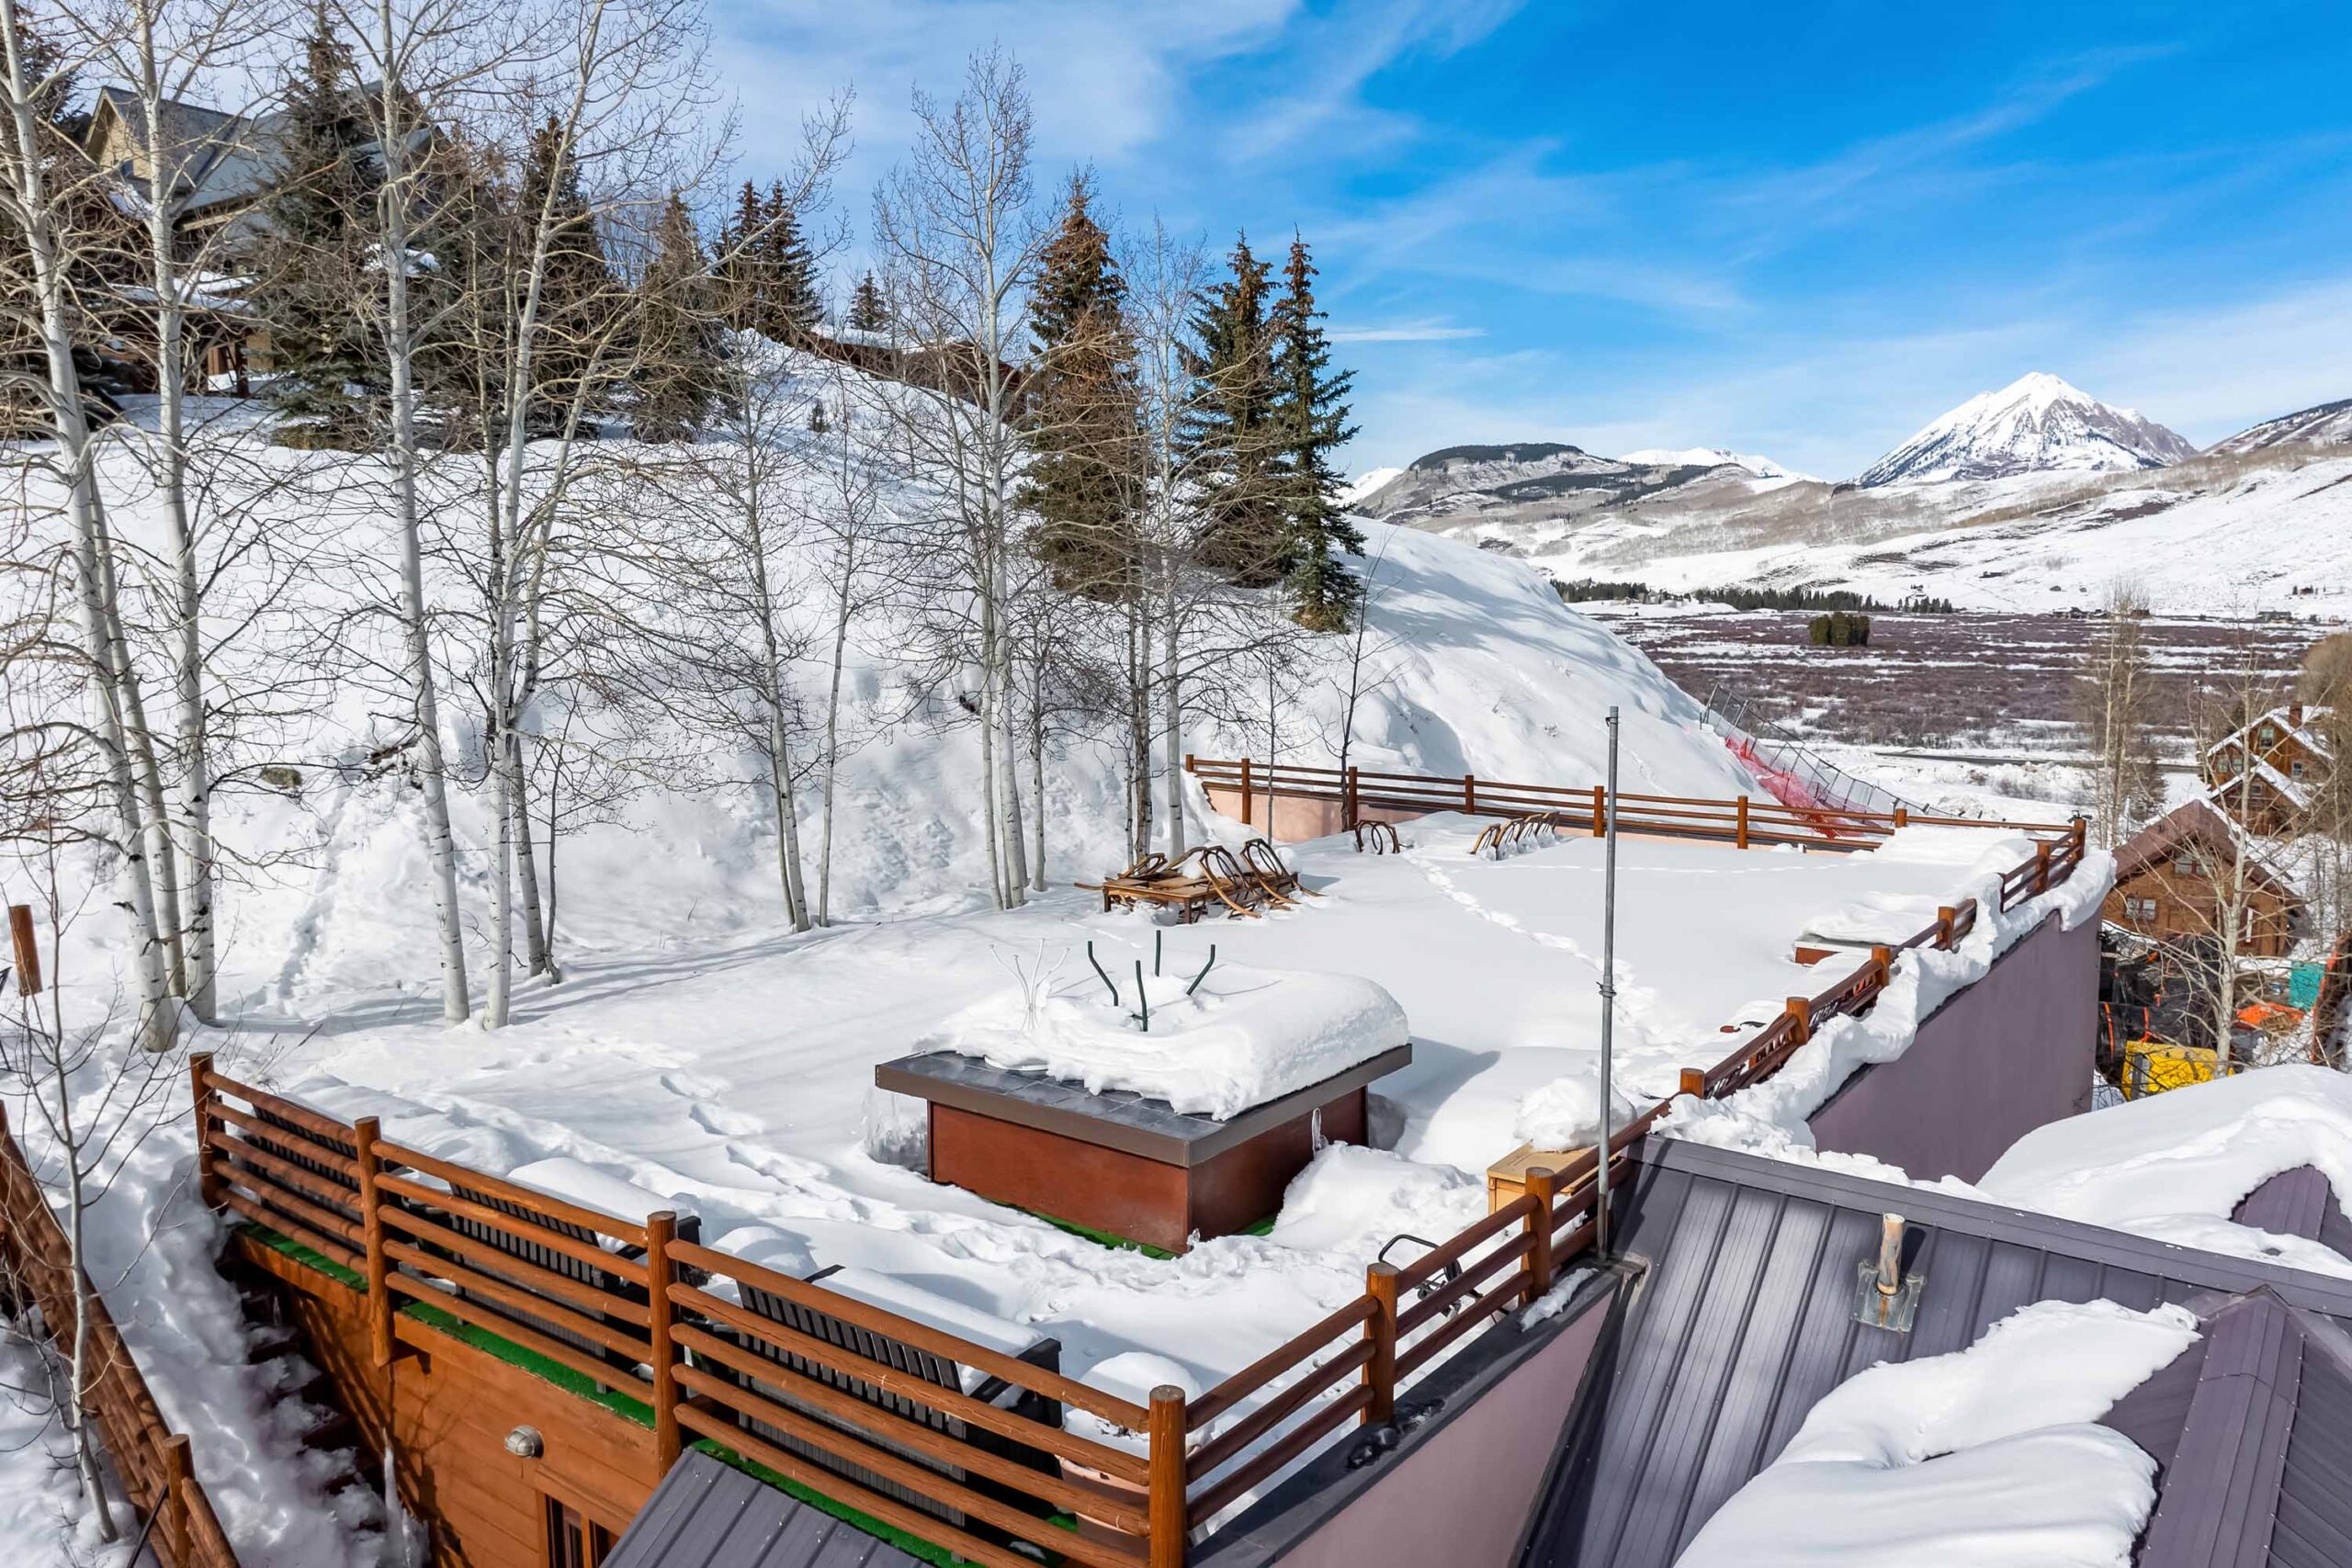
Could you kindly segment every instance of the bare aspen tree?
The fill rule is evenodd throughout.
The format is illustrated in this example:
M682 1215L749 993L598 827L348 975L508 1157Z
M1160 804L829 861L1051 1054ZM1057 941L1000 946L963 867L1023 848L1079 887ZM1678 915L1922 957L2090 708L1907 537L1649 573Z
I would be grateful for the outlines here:
M79 55L43 72L34 57L21 0L0 0L0 220L13 230L30 284L17 295L40 349L40 375L26 378L54 434L54 455L38 461L62 495L62 513L70 539L70 575L79 613L91 741L103 756L125 902L130 915L140 1039L152 1050L167 1048L177 1030L149 849L156 830L146 807L155 790L142 791L135 753L153 750L142 729L138 675L123 636L116 566L96 479L97 455L74 355L77 305L71 272L107 242L77 219L94 206L105 211L87 163L45 111Z
M2268 816L2272 786L2267 782L2256 733L2282 694L2282 682L2264 663L2259 644L2248 629L2241 633L2231 667L2215 671L2211 685L2201 682L2193 694L2193 732L2199 737L2201 750L2222 747L2222 776L2213 793L2213 802L2229 824L2233 844L2225 865L2203 867L2211 887L2211 897L2184 903L2201 925L2211 970L2198 978L2214 1033L2217 1072L2230 1069L2243 956L2254 934L2256 914L2258 823L2268 821L2283 838L2294 835L2292 823ZM2292 803L2278 801L2278 811L2292 812Z
M886 589L878 570L888 542L882 494L885 476L874 455L861 446L857 400L852 394L852 378L838 371L828 378L829 397L821 390L819 421L823 423L808 517L810 531L826 543L821 569L831 606L830 643L820 751L820 791L815 924L830 925L832 857L837 787L843 750L842 714L845 669L854 622L881 601Z
M479 175L450 138L467 118L474 94L494 90L500 73L528 50L528 41L478 0L337 0L337 28L353 49L364 79L352 99L378 154L378 177L372 213L378 294L364 301L384 371L387 406L384 435L398 561L398 615L408 718L423 809L425 861L437 924L443 1017L449 1024L465 1021L471 1011L438 688L424 575L425 547L419 494L426 462L420 425L420 359L441 346L458 326L458 302L446 292L420 299L420 269L443 265L424 248L424 232L449 184Z
M901 447L915 471L940 492L937 560L952 569L939 589L969 597L966 657L977 669L975 699L981 750L980 794L993 900L1001 908L1024 902L1026 872L1020 807L1009 603L1016 531L1012 495L1021 457L1017 417L1021 375L1012 359L1023 334L1025 295L1046 233L1026 216L1031 191L1031 112L1023 73L1008 53L993 47L972 57L962 93L947 105L917 91L915 146L876 195L874 238L886 267L891 323L904 344L909 395L899 399Z
M171 1096L185 1069L184 1058L159 1052L122 1052L108 1044L117 1021L102 1015L84 1023L70 1020L59 975L65 953L62 931L84 914L65 892L61 844L52 837L37 845L7 885L17 902L28 887L51 938L44 956L47 987L28 997L7 987L11 1015L0 1035L0 1091L10 1105L28 1108L32 1122L23 1142L34 1183L64 1233L73 1296L71 1324L49 1325L63 1337L64 1389L57 1411L72 1443L85 1507L101 1541L117 1539L101 1470L101 1440L94 1423L95 1389L106 1371L91 1337L92 1305L102 1292L90 1266L88 1216L136 1146L171 1119Z
M548 592L564 566L560 529L583 449L629 367L631 297L605 258L604 246L650 233L670 197L725 139L726 124L708 130L709 94L699 9L688 0L567 0L538 19L547 48L499 80L505 98L486 164L494 178L452 247L463 299L468 421L481 463L480 544L459 552L480 594L480 692L494 823L489 973L481 1021L500 1028L510 1019L518 912L533 944L532 963L546 969L545 926L532 851L521 731L541 675L538 643ZM517 911L517 883L529 904Z
M2082 722L2094 762L2089 802L2091 828L2098 845L2111 849L2127 839L2161 806L2163 790L2155 752L2156 682L2146 636L2147 597L2135 583L2120 580L2109 587L2080 690Z

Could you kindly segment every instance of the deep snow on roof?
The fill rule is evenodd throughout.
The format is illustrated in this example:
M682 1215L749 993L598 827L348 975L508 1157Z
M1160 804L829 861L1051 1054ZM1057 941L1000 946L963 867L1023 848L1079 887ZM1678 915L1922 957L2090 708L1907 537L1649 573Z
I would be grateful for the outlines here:
M1214 1381L1361 1292L1364 1263L1396 1235L1448 1235L1484 1212L1480 1169L1512 1148L1520 1101L1562 1076L1590 1071L1597 1035L1600 844L1577 838L1494 863L1470 855L1477 821L1445 816L1406 825L1407 853L1361 856L1342 839L1292 851L1317 900L1266 919L1157 928L1140 916L1100 914L1090 895L1057 893L1022 911L842 928L791 941L749 941L707 957L669 955L578 973L494 1036L420 1022L361 1028L314 1046L284 1091L342 1113L383 1115L388 1136L493 1172L560 1153L694 1204L710 1235L753 1223L785 1233L793 1266L846 1263L909 1277L998 1316L1051 1325L1073 1373L1124 1350L1151 1348ZM1108 1250L870 1155L908 1147L919 1119L872 1086L875 1064L899 1056L958 1010L1012 985L1003 960L1044 964L1062 989L1099 987L1082 952L1088 939L1114 974L1150 958L1159 933L1171 971L1195 968L1215 942L1221 964L1372 976L1402 1004L1413 1032L1415 1063L1374 1087L1403 1113L1396 1152L1344 1151L1300 1179L1270 1235L1219 1237L1170 1262ZM1866 854L1807 854L1633 838L1621 844L1621 1082L1653 1098L1671 1092L1681 1066L1713 1065L1738 1043L1723 1023L1776 1013L1783 998L1842 977L1795 964L1793 942L1824 924L1860 938L1898 942L2027 855L2021 835L1918 828Z

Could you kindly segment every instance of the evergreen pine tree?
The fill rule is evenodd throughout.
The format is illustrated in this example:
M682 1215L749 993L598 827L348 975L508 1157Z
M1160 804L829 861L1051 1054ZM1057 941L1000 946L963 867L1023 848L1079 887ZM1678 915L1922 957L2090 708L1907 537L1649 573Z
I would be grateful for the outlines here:
M688 441L699 431L718 391L722 349L712 308L713 288L697 230L682 197L673 194L665 207L656 232L656 250L639 286L634 429L639 438L650 441Z
M720 229L716 244L719 258L714 269L720 285L722 316L729 329L740 331L756 330L762 292L760 278L763 205L755 186L747 179L739 191L734 209Z
M889 325L888 311L881 291L872 272L868 270L860 279L852 293L846 325L854 330L876 333L886 332Z
M249 298L268 335L266 400L288 419L280 442L305 446L356 447L366 443L375 421L370 345L353 299L363 280L374 181L354 145L348 96L356 85L349 51L334 35L322 6L314 13L311 31L287 86L275 187L264 209L267 257Z
M1071 178L1061 224L1043 251L1030 301L1035 367L1027 386L1024 439L1034 455L1019 500L1042 518L1032 545L1063 589L1110 598L1125 592L1128 555L1120 539L1134 488L1136 389L1132 341L1122 314L1126 288L1112 254L1109 236L1089 211L1092 193L1085 175Z
M1330 455L1355 433L1347 423L1352 372L1329 370L1330 352L1312 289L1315 268L1304 239L1295 236L1284 270L1284 290L1270 310L1277 459L1276 481L1282 511L1287 575L1300 623L1316 630L1343 630L1361 591L1361 581L1337 559L1341 553L1362 551L1363 537L1333 500L1341 484Z
M763 281L767 289L763 333L777 342L789 342L805 336L820 321L824 307L816 284L814 259L780 182L772 186L763 208L765 223Z
M552 117L533 137L516 202L520 245L526 247L545 209L549 218L547 265L541 288L528 423L534 434L548 434L560 427L572 406L592 412L601 405L604 378L610 373L612 355L605 342L621 289L608 264L591 209L579 185L577 162L565 154L561 127Z
M1267 586L1279 580L1284 571L1283 521L1274 468L1274 394L1266 310L1269 265L1254 256L1243 234L1230 255L1231 276L1213 289L1193 322L1198 343L1188 366L1200 385L1195 412L1186 422L1182 436L1204 484L1207 518L1198 547L1203 562L1248 586Z

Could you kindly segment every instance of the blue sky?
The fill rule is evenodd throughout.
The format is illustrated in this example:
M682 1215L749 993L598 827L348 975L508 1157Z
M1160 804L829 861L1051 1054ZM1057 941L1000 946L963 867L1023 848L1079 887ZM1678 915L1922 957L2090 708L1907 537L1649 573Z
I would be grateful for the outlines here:
M1112 209L1132 224L1158 215L1223 247L1238 227L1272 249L1297 224L1315 245L1341 357L1358 372L1354 471L1460 442L1555 438L1610 454L1652 446L1726 446L1842 478L1963 398L2040 368L2208 442L2264 416L2352 394L2352 36L2342 0L2327 4L1758 4L1378 0L1334 4L1013 0L718 0L718 64L741 101L743 172L760 175L786 157L800 114L838 85L856 89L858 151L839 194L842 218L862 229L871 186L905 141L911 87L952 95L968 50L1001 39L1030 73L1044 179L1091 163Z

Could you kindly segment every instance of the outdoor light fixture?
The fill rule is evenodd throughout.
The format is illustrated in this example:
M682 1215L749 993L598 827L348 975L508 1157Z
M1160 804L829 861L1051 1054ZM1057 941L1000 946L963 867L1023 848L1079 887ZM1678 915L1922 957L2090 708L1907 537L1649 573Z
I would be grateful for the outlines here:
M534 1459L541 1457L544 1450L544 1440L538 1430L529 1425L519 1425L511 1430L504 1438L504 1448L511 1453L520 1458Z

